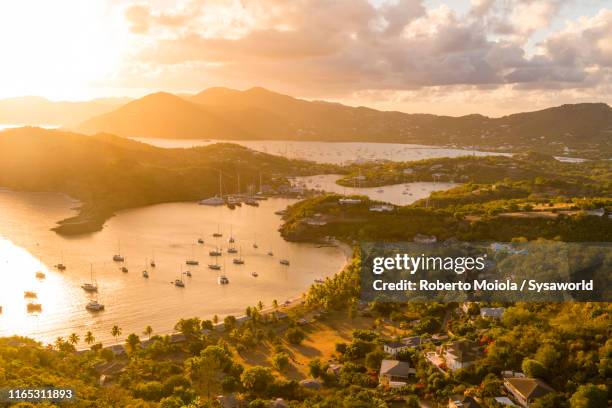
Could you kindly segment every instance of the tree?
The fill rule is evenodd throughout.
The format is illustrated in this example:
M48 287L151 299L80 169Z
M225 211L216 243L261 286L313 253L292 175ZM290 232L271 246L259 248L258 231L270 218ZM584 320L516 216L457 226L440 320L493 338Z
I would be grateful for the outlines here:
M300 329L296 328L291 328L287 330L286 335L287 340L292 344L299 345L304 340L306 336L305 335Z
M251 307L249 306L248 305L245 311L245 313L247 317L251 317Z
M547 371L543 364L538 361L534 359L529 359L527 358L523 360L521 367L523 372L529 377L542 378L546 375Z
M319 358L315 358L315 359L309 361L308 365L310 374L313 378L319 378L323 373L321 362Z
M374 350L366 355L365 359L365 363L366 367L372 370L376 370L380 368L381 363L385 356L385 353L381 350Z
M147 325L144 330L143 333L143 334L147 336L150 341L151 336L153 332L153 330L151 326L149 325Z
M264 305L262 301L260 300L259 302L258 300L257 307L260 311L264 308Z
M130 352L133 353L137 350L138 345L140 344L140 340L138 336L136 334L132 333L127 337L126 343Z
M248 391L261 395L267 390L268 386L274 383L274 377L270 368L259 366L255 366L247 369L241 374L241 381L244 388Z
M282 352L275 354L272 358L272 365L277 371L282 372L286 370L290 365L289 358L287 354L283 352Z
M278 307L278 302L275 298L272 302L272 305L274 309L277 309Z
M570 404L571 408L607 408L607 391L604 385L598 386L591 384L587 384L585 385L581 385L573 395L570 400Z
M207 330L212 331L213 329L213 322L210 320L203 320L201 326L202 326L202 330Z
M219 321L218 315L214 314L216 315L214 315L212 320L214 324L217 324Z
M175 325L174 329L182 333L188 341L192 340L199 337L200 333L201 323L200 319L196 317L192 318L186 319L180 319Z
M69 336L68 341L68 342L74 346L76 346L80 340L80 337L75 333L73 333Z
M229 315L224 318L224 330L226 331L230 331L235 327L236 323L236 319L233 315Z
M88 331L85 335L84 340L86 343L87 344L91 346L95 341L95 338L92 332L90 331Z
M122 332L121 328L118 325L114 325L111 330L111 334L115 339L116 345L118 342L118 338L121 334Z
M55 347L59 350L63 344L64 342L64 341L63 337L59 336L58 336L55 341Z

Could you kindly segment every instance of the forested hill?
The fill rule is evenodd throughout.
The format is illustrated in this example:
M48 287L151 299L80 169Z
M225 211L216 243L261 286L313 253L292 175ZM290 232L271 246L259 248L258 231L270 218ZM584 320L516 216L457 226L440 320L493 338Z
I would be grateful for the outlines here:
M260 171L265 182L278 175L294 175L333 171L332 167L308 162L291 160L258 152L233 144L222 144L186 149L162 149L120 137L104 134L89 136L55 130L48 130L37 128L20 128L0 132L0 186L18 190L63 192L81 200L84 204L78 223L67 223L58 229L62 232L80 232L99 229L105 219L118 209L163 202L201 199L219 193L219 171L223 172L224 193L233 193L238 189L237 180L239 174L243 192L248 184L258 184Z
M258 88L241 91L224 88L211 88L192 96L180 97L164 93L153 94L127 104L112 112L91 119L79 125L78 130L88 133L108 132L124 136L183 138L246 139L386 142L449 145L513 152L532 150L557 155L564 154L577 157L608 158L612 157L612 108L605 103L587 103L554 107L533 112L520 113L493 119L479 114L456 117L384 111L363 107L352 107L336 103L304 100Z

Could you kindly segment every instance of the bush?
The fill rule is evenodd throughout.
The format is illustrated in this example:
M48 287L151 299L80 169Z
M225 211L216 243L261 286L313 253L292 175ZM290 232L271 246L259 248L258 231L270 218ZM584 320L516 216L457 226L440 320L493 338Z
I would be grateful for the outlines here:
M292 344L299 345L304 340L306 336L305 335L300 329L296 328L292 328L288 330L287 329L286 336L287 340Z
M290 365L290 363L289 358L287 354L283 352L275 354L272 358L272 365L277 371L282 372L286 370Z

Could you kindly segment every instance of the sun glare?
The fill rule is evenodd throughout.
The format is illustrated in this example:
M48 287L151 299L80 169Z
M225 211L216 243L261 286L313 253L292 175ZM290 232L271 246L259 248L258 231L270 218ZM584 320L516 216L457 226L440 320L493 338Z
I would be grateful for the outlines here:
M97 83L112 76L118 69L125 31L116 17L119 10L110 6L106 2L97 0L87 1L70 0L48 1L28 1L0 2L0 52L2 56L0 67L0 97L6 97L22 95L38 95L56 99L79 99L92 97Z

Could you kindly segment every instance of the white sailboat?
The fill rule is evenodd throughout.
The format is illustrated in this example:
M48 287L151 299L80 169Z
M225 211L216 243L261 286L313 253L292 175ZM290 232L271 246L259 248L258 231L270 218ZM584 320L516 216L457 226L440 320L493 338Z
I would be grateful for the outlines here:
M223 199L222 188L222 173L223 172L219 171L219 196L216 196L201 200L199 203L200 205L219 206L220 206L225 204L225 200Z
M118 241L118 250L117 254L113 255L113 261L118 262L124 262L124 258L121 254L120 243L120 241Z
M85 291L90 292L97 292L98 288L97 284L94 282L93 275L93 264L90 264L90 282L82 284L81 286Z
M192 254L191 258L187 259L185 263L187 264L185 265L190 265L195 266L199 265L199 261L195 260L194 255L194 247L192 244Z
M233 261L233 263L239 265L243 265L245 263L243 258L242 257L242 251L240 248L240 256L238 258L234 258Z

